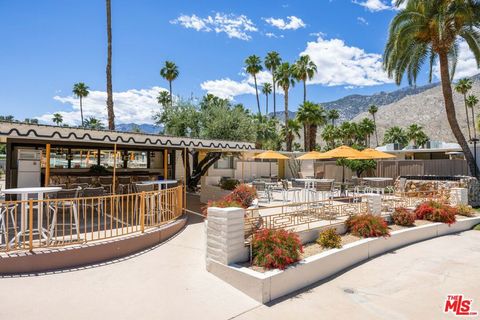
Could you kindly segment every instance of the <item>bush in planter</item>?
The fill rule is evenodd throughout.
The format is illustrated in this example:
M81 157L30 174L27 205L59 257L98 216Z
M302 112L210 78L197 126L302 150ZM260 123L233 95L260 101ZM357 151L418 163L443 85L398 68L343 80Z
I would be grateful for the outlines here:
M360 214L358 215L351 216L347 219L346 224L347 230L353 235L365 238L372 237L379 237L381 236L386 237L390 235L387 223L382 217L371 214Z
M471 206L467 205L459 204L461 205L458 205L454 208L457 210L457 214L460 215L468 217L472 217L475 216L475 211Z
M342 241L341 236L337 233L335 228L330 228L323 230L320 234L316 242L324 248L340 248L342 247L341 242Z
M392 214L392 219L395 224L401 226L411 226L414 224L416 216L415 213L414 213L407 209L403 207L400 207L395 209L395 210Z
M282 229L275 230L271 229L263 229L253 234L252 245L253 265L268 269L285 269L287 266L296 262L300 259L300 255L303 251L303 247L297 234L293 232Z
M89 170L91 173L100 174L105 174L109 173L108 169L105 166L101 165L92 165L89 169Z
M240 184L239 180L235 179L227 178L226 179L222 178L219 183L220 187L225 190L233 190Z
M456 223L456 219L455 215L457 214L457 209L446 204L434 201L429 201L420 204L415 210L415 212L417 219L421 219L428 220L434 222L440 222L450 224Z
M207 205L208 206L203 207L202 210L203 215L207 216L209 207L215 207L222 208L233 207L242 208L242 204L236 201L229 200L225 199L220 199L222 200L213 201L209 201Z
M245 184L239 184L230 194L223 198L228 201L233 201L237 202L241 204L243 208L247 208L251 206L253 202L257 197L257 193L255 188L252 187Z

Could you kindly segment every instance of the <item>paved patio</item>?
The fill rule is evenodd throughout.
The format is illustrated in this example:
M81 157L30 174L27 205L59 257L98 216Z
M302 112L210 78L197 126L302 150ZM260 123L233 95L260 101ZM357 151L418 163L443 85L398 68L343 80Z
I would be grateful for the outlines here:
M480 311L480 267L478 263L480 259L480 232L470 232L439 238L404 248L365 263L321 285L269 306L263 306L207 272L204 263L204 227L199 218L192 216L190 225L173 239L145 253L114 263L45 275L5 278L0 278L0 302L0 319L153 319L296 319L345 319L442 319L442 308L445 296L451 293L461 293L474 300L474 309ZM189 208L198 210L198 199L189 197Z

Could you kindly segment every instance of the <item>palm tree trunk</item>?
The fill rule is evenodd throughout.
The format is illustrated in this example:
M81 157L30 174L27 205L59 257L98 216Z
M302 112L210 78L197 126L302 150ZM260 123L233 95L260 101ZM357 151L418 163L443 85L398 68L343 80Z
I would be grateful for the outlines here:
M379 146L378 137L377 129L376 120L375 114L373 114L373 119L375 130L376 145L377 147Z
M471 175L475 175L475 171L478 179L478 169L471 151L465 138L458 123L456 116L450 79L448 64L448 56L446 52L440 52L439 55L440 69L442 90L445 102L445 107L448 121L451 128L453 134L461 147L467 162Z
M257 83L256 75L254 73L253 78L254 76L254 80L256 95L257 105L258 109L258 113L261 115L260 105L258 92Z
M172 91L172 80L169 80L169 88L170 104L172 108L173 106Z
M306 80L303 80L303 101L305 104L306 100Z
M466 93L463 94L464 99L464 103L466 115L467 126L468 128L469 140L471 140L472 139L471 132L469 116L468 111L468 107L466 97Z
M309 141L310 147L310 151L315 150L316 144L316 143L317 125L310 125Z
M473 134L473 138L475 139L477 138L476 131L476 126L475 119L474 108L472 105L471 112L472 120Z
M84 127L84 123L83 110L82 101L82 97L78 98L80 99L80 104L81 120L81 126Z
M273 108L274 116L273 116L275 119L276 115L276 93L275 78L273 76L274 70L272 70L272 76L273 92Z
M266 94L266 116L268 119L268 94Z
M285 131L288 132L288 121L289 117L288 112L288 89L286 88L284 88L284 95L285 113ZM288 141L291 139L287 139L287 151L291 151L292 147L292 145L291 141Z
M107 102L108 124L109 130L115 130L115 126L114 119L115 118L114 111L113 95L112 84L112 39L111 16L111 0L106 0L107 25L107 64L106 68L107 86Z
M303 129L304 133L304 149L306 152L310 151L309 148L309 125L308 123L304 123Z

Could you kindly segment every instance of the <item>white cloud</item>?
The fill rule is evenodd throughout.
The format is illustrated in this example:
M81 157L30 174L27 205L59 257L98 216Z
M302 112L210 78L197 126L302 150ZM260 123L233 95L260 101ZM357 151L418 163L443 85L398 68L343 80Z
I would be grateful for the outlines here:
M272 75L269 71L263 70L264 71L260 71L256 76L257 80L257 84L260 86L263 83L267 83L265 82L272 83L273 77L272 79ZM254 81L253 76L249 75L244 75L247 76L247 81L248 83L253 85L254 83Z
M266 34L265 32L265 36L269 38L284 38L284 35L276 35L276 34L271 32L267 32Z
M469 48L467 43L462 40L459 45L458 60L454 77L454 80L456 80L467 77L470 77L479 73L480 71L477 67L477 64L473 54ZM434 76L438 79L440 79L440 73L439 64L437 58L437 64L433 67Z
M368 21L364 18L362 17L357 17L357 21L361 24L365 25L369 25Z
M114 101L115 123L136 123L140 124L147 123L153 123L152 117L154 113L160 111L161 107L157 102L158 93L166 89L159 87L151 87L153 88L140 90L134 89L121 92L113 92ZM91 116L101 120L106 124L107 115L106 106L106 100L107 96L106 92L100 91L90 91L89 95L83 99L83 109L84 119ZM71 125L79 125L81 122L79 99L71 95L69 96L56 96L52 99L71 106L71 110L67 111L58 111L63 117L64 123ZM52 117L54 112L41 115L38 119L43 122L48 123L52 123Z
M209 80L204 82L200 85L202 89L207 91L207 93L212 94L221 98L228 99L232 99L236 96L247 94L255 94L255 89L251 86L244 80L240 82L232 80L228 78L217 80Z
M209 16L205 18L198 17L194 14L190 16L188 15L182 15L175 19L170 21L171 24L179 24L186 28L204 32L226 33L229 38L234 38L242 40L250 40L251 36L250 33L258 31L254 23L244 15L238 15L221 13L217 12L214 16Z
M353 0L352 2L359 5L364 7L370 11L374 12L393 9L392 8L392 7L381 0L367 0L361 1Z
M388 78L382 67L382 58L380 54L370 53L365 52L363 49L346 45L344 41L339 39L331 39L327 40L319 36L315 42L308 42L305 50L300 55L308 54L312 60L316 63L319 71L309 83L312 84L320 84L330 86L344 85L345 86L370 86L394 82Z
M274 18L272 17L263 19L268 23L268 24L281 30L295 30L300 28L304 28L306 25L301 18L299 18L295 16L289 16L288 15L287 20L285 20L281 18Z

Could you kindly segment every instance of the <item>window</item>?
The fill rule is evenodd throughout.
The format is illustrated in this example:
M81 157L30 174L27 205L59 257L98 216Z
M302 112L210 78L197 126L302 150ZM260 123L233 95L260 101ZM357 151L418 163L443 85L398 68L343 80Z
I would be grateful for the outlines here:
M232 156L228 156L218 160L214 165L214 168L217 169L234 169L234 157Z
M148 152L146 151L129 151L128 154L128 158L127 167L130 168L148 168Z
M68 168L68 148L53 147L52 149L51 147L50 158L50 168ZM42 161L42 167L45 167L45 161ZM42 155L42 159L46 159L45 155ZM45 153L46 151L44 148L42 153L46 154Z
M97 164L97 152L99 152L95 149L71 149L71 168L88 168L92 166Z
M114 151L112 150L100 150L100 165L104 166L108 168L113 168L115 162L116 166L116 168L123 168L122 151L117 150L116 158L114 155Z

